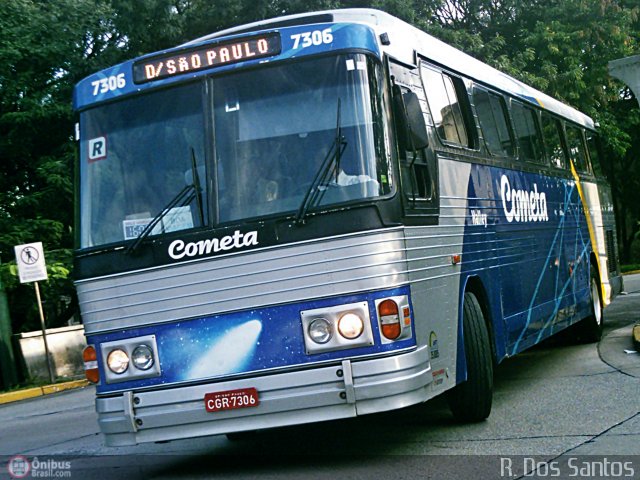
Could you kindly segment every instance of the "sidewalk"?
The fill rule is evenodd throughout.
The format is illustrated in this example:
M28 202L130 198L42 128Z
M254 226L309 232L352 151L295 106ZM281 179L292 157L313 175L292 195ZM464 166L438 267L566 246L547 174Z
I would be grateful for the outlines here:
M0 404L8 403L55 393L71 389L86 387L90 384L86 379L78 380L31 388L5 393L0 393Z

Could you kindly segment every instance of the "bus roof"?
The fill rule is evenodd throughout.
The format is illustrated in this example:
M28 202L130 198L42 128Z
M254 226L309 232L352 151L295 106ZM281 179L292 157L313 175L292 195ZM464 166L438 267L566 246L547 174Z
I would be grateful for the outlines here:
M480 83L490 86L534 104L588 128L594 129L594 122L589 116L518 80L486 64L393 16L380 10L361 8L319 11L279 17L246 24L219 31L187 43L186 46L231 35L296 25L334 22L339 23L361 23L369 26L375 30L377 34L388 33L391 44L381 49L397 59L409 64L415 64L414 49L420 55L432 61Z
M590 117L437 39L401 20L380 10L361 8L322 11L278 17L242 25L212 33L176 47L142 56L100 71L80 81L74 90L74 109L79 110L124 95L129 95L209 73L203 70L179 77L159 79L142 85L131 76L135 65L147 59L163 59L166 55L225 42L229 39L240 39L245 34L255 34L259 32L280 30L282 37L282 53L265 60L278 60L315 54L337 48L362 48L378 55L383 52L402 62L412 65L416 63L416 54L466 77L548 110L587 128L594 129L594 122ZM336 46L320 46L299 51L288 35L296 35L309 24L341 24L341 29L350 25L349 32L341 36ZM219 71L251 64L261 59L219 67ZM381 42L380 37L383 33L388 35L389 42Z

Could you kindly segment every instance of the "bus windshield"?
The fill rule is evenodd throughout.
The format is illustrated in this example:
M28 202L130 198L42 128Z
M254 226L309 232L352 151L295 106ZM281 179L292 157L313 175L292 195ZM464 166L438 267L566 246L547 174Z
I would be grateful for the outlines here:
M216 174L218 190L218 220L222 222L297 210L326 156L330 155L339 129L342 143L341 154L318 204L324 205L382 195L388 187L388 169L385 156L379 72L374 62L361 54L346 54L236 74L215 79L213 83Z
M270 215L295 213L300 207L324 160L339 150L322 190L314 207L355 201L387 194L390 189L390 176L385 144L380 66L363 54L342 54L244 71L211 78L206 83L195 83L123 100L83 112L81 117L80 220L80 248L135 239L152 219L167 210L150 233L154 235L199 227L210 218L215 225ZM188 185L194 193L175 205L171 201ZM202 209L194 196L201 190ZM206 151L205 145L212 145L212 151Z
M204 173L204 138L202 100L202 87L199 83L129 99L90 110L81 114L80 213L80 247L87 247L135 239L149 222L160 212L188 185L194 182L192 161L195 156L198 171ZM152 234L174 231L202 226L195 196L189 195L183 202L172 207L153 230ZM203 209L207 207L206 192L203 192Z

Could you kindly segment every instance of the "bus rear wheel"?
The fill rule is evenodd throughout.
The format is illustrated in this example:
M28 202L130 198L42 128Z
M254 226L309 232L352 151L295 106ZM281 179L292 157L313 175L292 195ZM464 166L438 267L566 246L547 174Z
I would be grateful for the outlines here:
M464 422L478 422L486 419L491 412L493 391L493 362L488 332L483 313L477 298L472 292L466 292L464 296L463 317L463 332L467 374L467 380L459 384L447 392L447 400L454 417L458 420Z
M582 320L578 325L578 335L581 340L588 343L598 342L602 338L604 322L602 303L600 295L600 284L596 268L592 265L590 269L590 294L591 312L590 316Z

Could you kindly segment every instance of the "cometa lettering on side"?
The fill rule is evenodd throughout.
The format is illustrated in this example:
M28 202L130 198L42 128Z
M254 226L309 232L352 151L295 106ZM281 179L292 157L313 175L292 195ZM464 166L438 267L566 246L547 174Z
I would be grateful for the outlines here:
M534 183L532 191L520 190L512 189L508 177L502 174L501 181L501 195L503 208L508 222L540 222L549 220L547 208L546 195L544 192L538 192L537 185Z

